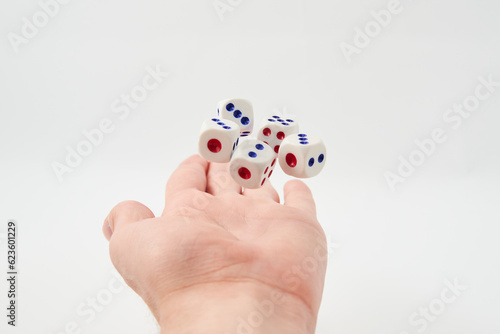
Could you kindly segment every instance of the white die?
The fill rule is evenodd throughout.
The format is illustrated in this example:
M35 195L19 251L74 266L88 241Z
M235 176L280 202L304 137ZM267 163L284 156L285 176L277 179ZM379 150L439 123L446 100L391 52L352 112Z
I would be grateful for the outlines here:
M230 173L234 180L244 188L253 189L259 188L265 184L270 177L277 162L277 158L276 155L270 146L259 140L251 138L242 141L236 150L231 160L229 167Z
M218 104L218 112L219 118L226 119L230 120L238 124L240 128L240 136L245 137L252 133L254 125L254 118L253 107L250 101L244 99L238 98L234 98L221 101Z
M235 123L229 120L224 120L217 118L213 118L205 121L202 126L198 146L199 154L208 161L221 163L225 162L229 162L234 151L238 145L240 133L239 126Z
M283 140L287 137L293 134L297 134L299 132L299 128L298 124L294 119L288 118L283 118L279 116L273 116L268 119L266 119L262 122L258 132L257 137L259 140L263 141L273 148L276 154L278 153Z
M324 166L326 161L326 148L322 140L318 137L305 134L297 134L287 137L282 144L279 153L279 162L281 167L286 174L299 178L306 178L313 177L320 173Z

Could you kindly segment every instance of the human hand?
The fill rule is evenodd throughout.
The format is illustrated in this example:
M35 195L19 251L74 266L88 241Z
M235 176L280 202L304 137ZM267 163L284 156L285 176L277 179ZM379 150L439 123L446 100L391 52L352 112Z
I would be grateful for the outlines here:
M280 205L278 194L269 182L259 190L244 190L229 176L227 164L210 163L195 155L183 162L171 176L166 186L165 207L161 216L157 217L144 205L133 201L122 202L112 209L105 221L103 231L110 244L110 255L113 263L125 280L146 302L159 322L164 333L314 333L326 272L327 254L326 237L316 218L315 204L310 190L303 182L296 180L288 182L284 187L285 203Z

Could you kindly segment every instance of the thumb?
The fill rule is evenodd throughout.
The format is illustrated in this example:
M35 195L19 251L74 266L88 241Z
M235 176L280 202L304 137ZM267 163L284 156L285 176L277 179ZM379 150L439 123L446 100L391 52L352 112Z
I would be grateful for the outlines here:
M147 219L155 217L151 210L147 207L139 202L133 201L124 201L115 206L108 215L103 225L103 232L107 240L109 241L113 233L117 230L122 228L127 225L141 221Z

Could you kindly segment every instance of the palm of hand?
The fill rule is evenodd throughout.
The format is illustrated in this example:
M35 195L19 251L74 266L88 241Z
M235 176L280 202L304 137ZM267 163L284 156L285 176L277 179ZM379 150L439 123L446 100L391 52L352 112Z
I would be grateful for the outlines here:
M246 190L242 196L240 187L227 175L227 166L211 164L195 156L183 163L172 176L167 184L165 209L162 216L155 218L149 209L135 202L125 202L115 207L108 217L113 230L110 245L111 258L116 267L130 286L140 294L153 310L173 294L201 284L232 284L240 282L272 288L299 299L314 313L319 306L326 267L326 243L323 231L315 217L315 207L309 190L302 182L292 181L285 188L285 205L280 205L277 193L269 184L258 190Z

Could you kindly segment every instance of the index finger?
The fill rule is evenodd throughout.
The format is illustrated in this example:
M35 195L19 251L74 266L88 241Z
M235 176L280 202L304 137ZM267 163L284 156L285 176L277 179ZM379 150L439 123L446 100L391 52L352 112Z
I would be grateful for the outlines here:
M181 163L169 178L166 187L165 197L166 205L170 201L181 191L192 189L204 192L206 191L207 183L207 172L209 164L207 161L198 155L193 155Z

